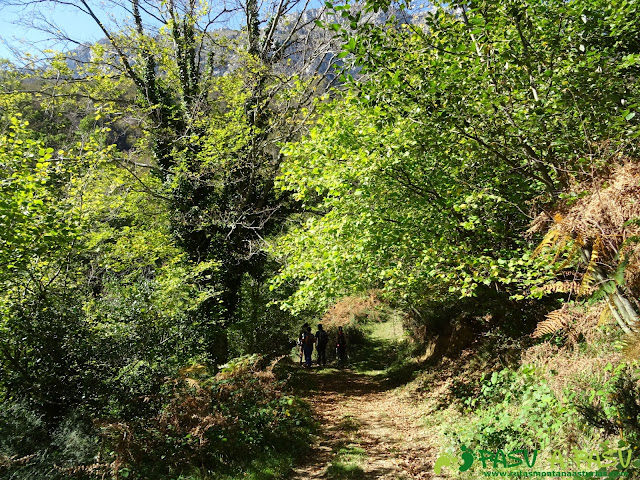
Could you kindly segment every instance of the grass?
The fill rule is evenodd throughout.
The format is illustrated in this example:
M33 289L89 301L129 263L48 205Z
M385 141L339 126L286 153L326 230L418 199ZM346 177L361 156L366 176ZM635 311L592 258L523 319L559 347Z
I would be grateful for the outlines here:
M394 376L401 376L403 383L411 379L411 374L416 370L415 363L406 361L409 357L407 342L401 319L397 316L385 321L371 321L358 326L365 334L366 341L350 344L347 348L348 361L346 367L350 368L358 373L382 379L390 374ZM313 357L314 361L313 372L319 375L333 375L339 370L328 346L329 365L320 368L315 362L317 353L314 351ZM291 352L290 357L294 365L298 366L300 359L300 352L299 347L294 347ZM407 367L407 362L412 365L407 375L401 375L402 367Z
M383 322L373 321L360 326L365 335L366 341L349 345L347 351L349 359L347 367L357 373L375 378L383 383L385 387L392 388L405 384L414 379L416 373L422 366L411 356L410 345L406 338L400 319L392 319ZM314 363L312 371L316 375L336 375L341 369L336 366L335 361L324 367L319 367ZM296 377L304 378L308 372L299 368L296 362L291 374ZM308 380L304 382L295 381L296 384L307 384L302 389L314 390L315 386L314 380ZM297 361L299 357L299 350L293 349L291 356L292 360Z
M249 465L234 473L201 472L197 471L190 474L177 476L174 480L284 480L289 478L295 464L295 459L290 456L279 456L265 455L252 461Z
M362 344L354 345L350 350L349 354L351 358L351 367L359 373L372 376L381 376L385 374L389 368L397 362L399 355L405 346L404 335L401 323L397 320L391 320L384 322L373 322L366 324L363 328L366 333L367 341Z
M333 445L334 456L326 472L327 478L334 480L358 479L365 478L365 473L362 467L367 458L365 450L356 443L357 434L360 429L361 425L357 419L350 415L344 415L339 422L339 430L345 434L344 440Z
M400 322L370 322L362 326L365 341L348 346L352 372L373 377L388 389L415 381L407 389L421 399L424 427L430 434L429 442L440 452L460 453L460 442L479 449L488 442L492 429L500 433L498 448L516 441L540 448L540 458L547 458L554 449L581 449L598 452L602 440L616 441L614 436L605 434L584 421L563 416L565 410L571 406L566 392L584 392L593 385L598 388L611 383L604 367L609 362L615 365L619 359L611 347L619 338L609 332L607 327L590 332L589 339L575 344L568 342L545 342L533 344L528 336L496 328L482 333L475 342L456 355L440 356L429 361L411 358L410 344L406 342ZM345 440L334 447L334 458L327 471L327 479L367 479L367 457L356 442L361 427L353 417L345 416L340 421L340 429L347 434ZM521 372L504 384L491 382L491 373L508 369L517 372L521 364L535 365L536 371L526 374ZM527 419L527 428L512 434L507 429L510 417ZM462 480L478 478L479 468L476 464L469 472L454 472L453 477ZM333 375L338 371L334 368L314 370L315 375ZM476 399L479 403L472 409L464 402L468 399ZM538 404L544 400L550 407L540 413ZM508 394L515 395L513 401L501 404ZM543 415L550 412L554 416L547 421Z
M327 470L327 477L330 479L340 480L343 479L360 479L365 478L365 472L358 464L349 462L334 461Z
M360 427L360 424L357 419L350 415L345 415L340 421L339 426L340 430L346 433L354 433L358 431Z
M536 448L541 462L547 462L554 451L572 452L578 449L590 452L602 451L602 442L608 441L615 446L623 433L609 434L580 415L573 403L573 392L583 392L587 397L590 388L607 392L613 384L612 373L604 368L608 364L617 365L620 359L612 345L617 337L605 329L591 331L589 342L573 344L567 341L560 345L556 342L542 342L529 346L524 338L509 338L498 335L484 335L481 342L454 359L445 359L422 372L415 386L424 396L424 428L432 435L432 443L440 453L447 452L460 455L460 444L476 448L486 448L491 433L502 435L497 448L503 448L514 440L506 427L518 417L525 418L527 427L515 434L519 447ZM507 367L518 373L504 384L491 382L491 376L480 377L481 373L497 372ZM445 471L460 480L472 480L480 476L481 467L476 463L470 471L462 473ZM515 350L518 354L517 361L503 365L496 363L495 358L509 358L509 353ZM594 401L595 408L602 404L598 398L604 398L605 403L615 403L617 398L603 393ZM522 365L534 365L529 376L518 368ZM470 408L465 402L469 398L478 399L475 407ZM542 412L536 407L543 400L548 407ZM553 417L542 421L540 416L549 412ZM628 439L635 431L629 430L625 434ZM582 470L575 465L566 470ZM505 401L507 394L514 396L510 401ZM576 413L569 416L562 416L568 411Z
M371 376L382 382L385 388L396 388L413 380L418 372L423 366L411 355L411 346L407 340L400 319L392 319L385 322L371 322L364 326L367 339L365 343L353 346L350 352L352 369L361 374Z
M365 478L365 473L361 466L366 457L365 451L360 447L353 445L348 445L339 448L331 464L327 470L327 477L334 480L351 479L360 479Z

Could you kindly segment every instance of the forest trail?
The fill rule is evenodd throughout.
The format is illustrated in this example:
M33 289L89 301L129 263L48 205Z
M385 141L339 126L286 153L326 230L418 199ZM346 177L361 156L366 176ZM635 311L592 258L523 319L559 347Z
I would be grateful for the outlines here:
M350 370L315 373L317 384L308 392L307 399L313 407L316 419L320 422L319 436L305 462L295 471L294 480L317 479L434 479L433 466L437 452L429 442L428 434L421 419L421 413L406 394L398 389L387 389L382 381Z
M315 443L306 458L295 471L291 478L295 480L320 479L336 480L347 479L383 479L387 480L416 479L438 479L433 470L437 453L424 421L424 410L420 410L414 394L404 387L396 388L387 376L385 370L395 356L396 338L369 338L364 362L360 361L356 368L339 370L316 368L302 376L310 381L304 393L300 392L311 405L320 428Z

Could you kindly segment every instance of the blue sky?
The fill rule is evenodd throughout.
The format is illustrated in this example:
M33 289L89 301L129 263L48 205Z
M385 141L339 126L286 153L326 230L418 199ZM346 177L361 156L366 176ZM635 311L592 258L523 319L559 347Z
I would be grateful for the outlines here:
M19 22L32 18L34 14L39 18L40 23L45 22L57 25L72 39L85 43L93 43L105 37L100 29L89 16L72 7L44 1L35 3L36 8L28 8L12 6L7 6L8 0L0 0L0 58L7 58L20 64L20 58L15 58L8 47L8 44L33 54L37 54L39 50L52 49L66 51L76 48L75 44L63 44L52 42L49 35L32 28L27 28ZM103 10L104 4L98 0L93 3L96 12L106 25L113 24L109 20L111 15L119 23L124 19L126 12L115 7L106 12ZM225 17L217 27L223 27L238 28L244 19L243 15L231 14ZM309 6L316 7L320 6L323 0L311 0ZM17 3L21 0L12 0L12 3ZM267 0L264 4L271 4ZM213 1L214 6L219 5ZM34 44L29 47L28 43Z
M4 1L0 0L0 54L0 58L15 59L6 43L19 47L32 53L36 53L35 49L55 48L57 46L49 41L46 34L32 29L28 29L18 24L19 20L26 15L30 15L29 11L16 7L9 7L2 5ZM49 4L43 3L38 12L51 22L57 24L73 38L82 41L95 41L103 37L99 28L90 18L71 7L58 5L54 8ZM35 42L35 48L22 45L20 41Z

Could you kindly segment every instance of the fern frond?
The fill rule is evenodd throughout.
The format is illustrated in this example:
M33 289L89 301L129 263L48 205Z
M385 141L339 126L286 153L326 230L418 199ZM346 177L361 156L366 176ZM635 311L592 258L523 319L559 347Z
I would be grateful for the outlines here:
M555 247L556 249L556 253L552 262L554 264L556 264L568 242L570 238L568 236L564 235L563 235L558 242Z
M557 332L559 330L566 328L573 318L566 303L562 308L553 311L547 314L545 320L539 322L535 330L532 335L533 338L538 338L544 335Z
M187 384L188 385L193 388L200 388L200 384L201 385L199 381L193 378L187 377L185 377L184 380Z
M570 266L576 257L580 250L581 246L575 239L572 243L572 246L563 262L556 268L556 272L560 272Z
M540 288L541 291L547 293L575 293L577 289L578 285L573 281L555 281L557 282L552 282L545 285Z
M584 274L582 280L579 291L579 295L586 295L589 291L589 287L594 278L593 274L595 273L596 263L600 255L602 247L602 238L598 237L594 243L588 265Z
M560 235L560 233L556 228L552 228L545 236L541 242L532 253L532 256L535 257L541 253L544 249L551 248L556 242Z

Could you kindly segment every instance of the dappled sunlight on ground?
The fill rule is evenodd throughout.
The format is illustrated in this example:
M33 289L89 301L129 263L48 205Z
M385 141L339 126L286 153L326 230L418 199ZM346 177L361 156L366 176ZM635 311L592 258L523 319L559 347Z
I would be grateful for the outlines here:
M317 444L293 478L302 480L315 478L338 479L431 479L436 453L420 420L422 413L406 394L383 387L384 383L378 379L349 370L316 375L317 387L308 392L308 399L312 403L321 427Z
M389 326L382 325L364 344L353 348L350 368L342 370L334 369L317 369L309 372L309 388L305 396L313 407L321 427L316 444L292 478L297 480L310 479L436 479L433 469L436 453L421 419L423 414L409 392L395 386L400 383L394 371L390 378L389 370L397 356L399 334L386 332Z

